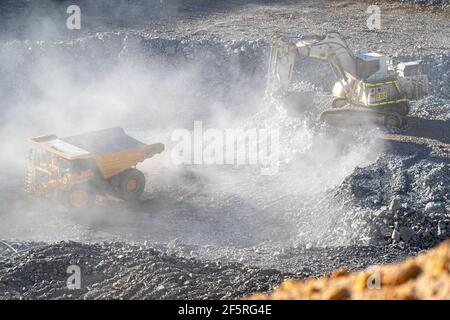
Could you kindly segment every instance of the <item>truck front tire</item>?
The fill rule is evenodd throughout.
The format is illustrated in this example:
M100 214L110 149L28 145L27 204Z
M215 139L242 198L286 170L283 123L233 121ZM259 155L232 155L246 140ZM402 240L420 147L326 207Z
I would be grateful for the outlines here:
M88 210L92 208L95 202L96 198L96 192L90 186L84 185L74 185L71 190L63 193L64 199L64 203L68 210L73 211L79 211Z
M145 178L144 174L140 171L134 168L129 168L118 175L112 178L112 182L114 191L114 195L126 201L130 201L137 200L142 194L144 190L145 186Z

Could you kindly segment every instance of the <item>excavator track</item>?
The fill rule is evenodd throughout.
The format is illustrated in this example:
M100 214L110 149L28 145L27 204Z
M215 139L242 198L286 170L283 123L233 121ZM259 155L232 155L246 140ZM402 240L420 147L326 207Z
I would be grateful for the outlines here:
M392 112L384 112L368 110L361 110L349 108L344 109L335 109L329 110L322 112L320 116L320 120L331 125L338 126L360 126L364 125L371 124L379 126L392 127L396 127L400 128L404 122L402 116L396 113Z

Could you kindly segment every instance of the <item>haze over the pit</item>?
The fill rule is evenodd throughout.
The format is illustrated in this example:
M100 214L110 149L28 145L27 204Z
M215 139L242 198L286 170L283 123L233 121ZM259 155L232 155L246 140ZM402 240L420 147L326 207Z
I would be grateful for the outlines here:
M329 188L339 183L357 166L364 166L375 160L377 153L372 146L377 134L349 143L348 135L330 134L312 119L287 120L263 112L263 122L252 120L254 114L266 108L263 104L264 74L267 64L267 48L227 48L227 43L205 42L183 52L183 46L189 47L189 42L148 39L145 34L135 29L128 29L134 14L120 6L120 21L130 22L115 27L105 24L106 31L95 34L81 30L76 36L68 35L61 10L50 10L48 14L32 11L30 18L17 21L20 34L19 40L14 40L14 22L7 23L12 35L3 34L0 49L0 95L2 99L0 136L2 140L1 153L2 188L6 190L7 205L1 210L4 235L11 236L11 225L17 238L56 239L76 238L86 230L65 230L64 218L72 224L72 217L59 218L53 207L43 204L28 203L21 190L30 137L46 134L65 136L108 127L120 126L146 142L167 142L170 150L169 136L174 128L192 129L194 120L201 120L209 127L225 128L274 126L282 130L282 161L290 163L285 172L266 179L254 175L251 168L241 167L244 173L226 168L195 168L206 182L206 187L192 198L185 197L180 201L183 208L190 206L193 212L236 214L235 222L227 226L233 235L245 237L248 244L264 239L296 235L297 231L310 235L326 224L333 212L323 212L318 208L311 210L309 203L299 204L303 201L312 202ZM171 225L170 213L177 212L180 203L166 203L162 210L169 215L151 217L150 224L140 224L141 220L117 209L114 214L100 212L100 217L87 215L84 221L88 227L95 226L115 228L126 223L143 228L135 234L150 234L157 223ZM200 219L182 227L182 232L172 235L188 242L226 242L219 239L223 234L208 233L216 222ZM160 181L172 186L164 192L170 195L173 186L181 183L177 168L172 171L162 171ZM289 214L281 214L270 208L270 201L282 206L285 197L297 201ZM151 159L139 166L147 173L152 171L153 163ZM42 20L48 22L35 29L31 23ZM168 160L163 164L170 168L170 158L166 156L155 161ZM263 188L264 200L255 193L258 188ZM259 225L258 235L252 233L253 224ZM206 206L201 197L209 198L212 204ZM58 221L53 225L45 220ZM227 198L233 193L233 201Z

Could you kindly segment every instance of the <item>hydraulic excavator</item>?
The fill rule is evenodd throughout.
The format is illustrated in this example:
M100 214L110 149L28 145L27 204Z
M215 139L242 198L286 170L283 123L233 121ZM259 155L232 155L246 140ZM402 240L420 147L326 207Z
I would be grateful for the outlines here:
M355 55L350 49L339 33L331 32L324 36L286 37L279 37L272 39L270 56L268 80L266 90L266 94L281 102L282 106L290 116L294 116L311 106L315 95L310 92L299 92L289 91L290 83L296 63L307 58L319 59L328 62L337 79L332 91L333 101L330 109L321 113L320 120L336 125L347 124L357 124L369 122L387 126L401 127L410 109L410 101L422 99L428 94L428 76L423 73L421 61L400 62L394 67L392 60L383 55L376 53L363 53Z

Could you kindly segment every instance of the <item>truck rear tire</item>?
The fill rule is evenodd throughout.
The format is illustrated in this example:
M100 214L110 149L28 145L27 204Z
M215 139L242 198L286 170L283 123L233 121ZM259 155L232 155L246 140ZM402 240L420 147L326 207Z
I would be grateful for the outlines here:
M116 179L117 183L115 186L116 195L120 198L126 201L130 201L137 200L142 194L144 190L145 186L145 178L144 174L140 171L134 168L129 168L118 175Z

